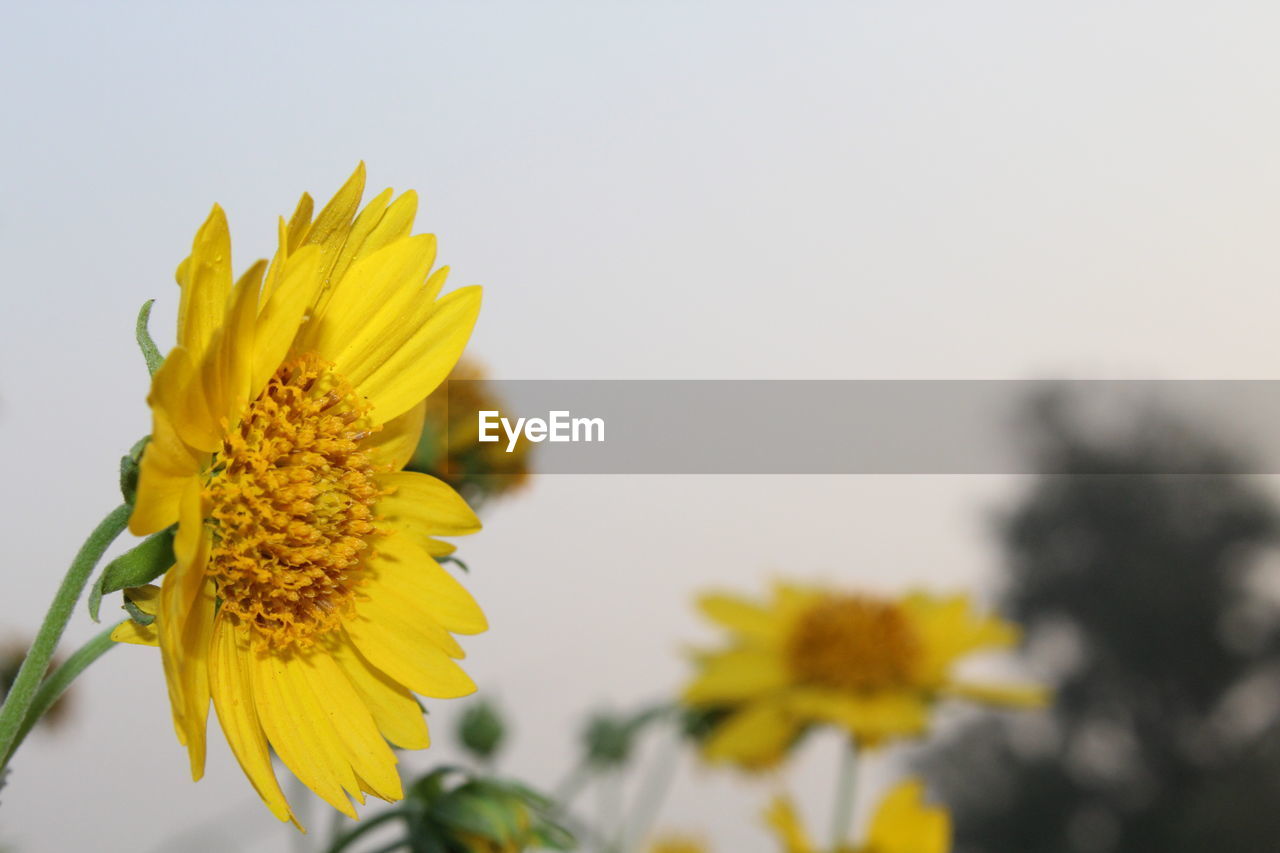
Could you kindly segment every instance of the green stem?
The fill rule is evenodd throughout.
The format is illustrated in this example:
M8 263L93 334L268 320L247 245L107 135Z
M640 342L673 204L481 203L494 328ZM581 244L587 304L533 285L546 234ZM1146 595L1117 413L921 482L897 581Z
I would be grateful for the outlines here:
M53 706L76 678L91 664L117 644L111 639L111 632L126 620L106 629L84 644L42 682L18 731L13 749L24 740L31 730ZM11 752L1 757L6 764L11 756Z
M854 813L856 777L857 773L857 748L854 740L849 740L842 754L833 812L832 849L839 850L845 845L849 837Z
M626 830L624 834L629 849L638 848L657 818L675 775L680 744L680 740L674 737L667 740L658 755L652 761L625 826Z
M392 820L405 817L402 809L394 808L363 821L348 832L334 840L326 853L339 853L349 847L352 843L379 826Z
M50 662L75 606L93 570L109 546L125 529L131 510L128 505L121 505L111 512L91 533L72 562L53 600L41 626L0 710L0 757L0 773L4 770L25 733L23 727Z

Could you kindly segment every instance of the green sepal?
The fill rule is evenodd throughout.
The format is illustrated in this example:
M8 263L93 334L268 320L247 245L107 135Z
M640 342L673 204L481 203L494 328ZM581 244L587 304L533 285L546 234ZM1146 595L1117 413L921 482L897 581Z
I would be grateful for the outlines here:
M146 436L134 444L127 455L121 458L120 465L120 487L122 495L127 505L131 507L135 504L138 481L140 460L143 452L150 440L150 436Z
M163 361L162 355L149 334L148 325L151 310L155 299L144 302L137 317L135 332L137 343L145 360L150 375L154 376Z
M99 610L103 595L130 587L141 586L150 582L168 570L174 563L173 540L176 527L171 527L149 537L129 551L109 563L95 584L91 587L88 600L89 613L94 621L99 621Z
M465 562L453 555L444 555L436 558L437 563L441 565L453 564L458 566L464 573L470 573L469 567Z
M132 620L140 625L145 626L151 625L155 620L155 615L147 613L139 608L131 599L126 591L123 600L122 608L127 612Z

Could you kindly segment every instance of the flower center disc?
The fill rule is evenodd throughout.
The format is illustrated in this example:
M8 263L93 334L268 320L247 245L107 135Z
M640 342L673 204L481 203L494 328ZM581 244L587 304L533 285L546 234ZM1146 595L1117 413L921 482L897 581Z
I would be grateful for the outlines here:
M840 596L826 599L811 606L800 618L787 643L788 660L799 681L826 687L857 691L868 691L910 684L920 653L920 641L903 611L895 604L860 596Z
M369 407L350 385L315 355L302 355L283 364L248 408L237 429L230 431L215 457L205 492L213 525L213 539L207 571L215 579L221 608L252 629L256 646L305 648L338 625L350 611L362 573L360 561L376 528L372 508L381 493L362 441L377 430L367 418Z

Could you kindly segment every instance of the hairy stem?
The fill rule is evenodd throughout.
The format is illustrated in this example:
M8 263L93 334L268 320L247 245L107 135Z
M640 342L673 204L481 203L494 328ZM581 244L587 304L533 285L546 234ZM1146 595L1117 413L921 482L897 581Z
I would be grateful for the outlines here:
M22 664L0 711L0 773L4 770L29 726L24 726L52 657L77 602L92 572L109 546L125 529L131 509L122 504L105 517L87 538L71 564L52 602L36 637Z

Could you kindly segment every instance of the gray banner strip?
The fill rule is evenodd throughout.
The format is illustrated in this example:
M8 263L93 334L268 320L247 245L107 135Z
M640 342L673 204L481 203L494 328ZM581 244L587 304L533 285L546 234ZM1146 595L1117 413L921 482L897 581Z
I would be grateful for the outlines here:
M599 474L1019 474L1044 470L1025 440L1025 426L1032 401L1053 395L1070 415L1097 430L1140 430L1145 416L1156 410L1198 428L1226 452L1216 470L1207 470L1202 453L1180 461L1176 451L1165 454L1162 472L1101 470L1094 473L1280 473L1280 381L877 381L482 380L449 382L450 419L455 429L492 436L488 452L506 451L513 432L530 445L532 468L536 473ZM496 401L484 416L464 411L478 396ZM1151 439L1169 442L1171 433Z

